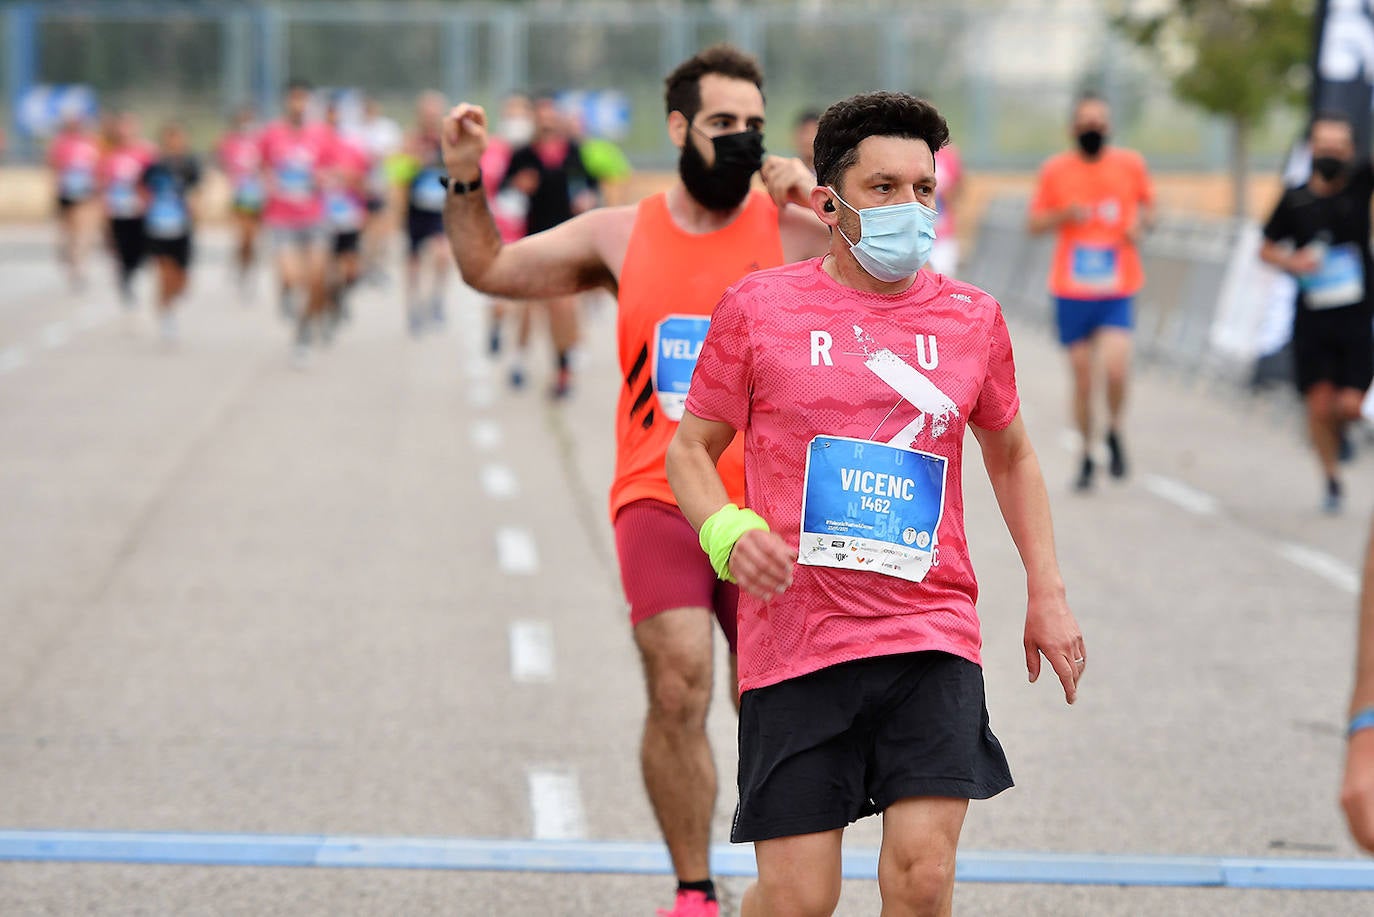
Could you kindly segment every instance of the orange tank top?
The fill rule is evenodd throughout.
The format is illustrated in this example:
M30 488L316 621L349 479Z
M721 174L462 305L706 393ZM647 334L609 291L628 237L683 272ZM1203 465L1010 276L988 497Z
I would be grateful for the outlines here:
M677 505L665 473L665 454L683 413L688 384L712 312L727 288L754 271L783 264L777 209L765 192L753 190L744 208L730 225L712 233L694 234L682 230L672 219L664 192L640 201L619 282L618 337L623 380L617 412L617 461L609 499L612 520L623 506L644 498ZM743 437L737 436L717 465L731 500L744 506Z

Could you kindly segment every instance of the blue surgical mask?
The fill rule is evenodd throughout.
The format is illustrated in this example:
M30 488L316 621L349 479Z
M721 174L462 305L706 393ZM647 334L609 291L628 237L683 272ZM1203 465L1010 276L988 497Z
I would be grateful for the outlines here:
M840 229L840 234L849 245L852 254L863 269L880 281L896 282L910 277L928 262L936 236L937 211L917 201L857 210L843 200L833 188L826 186L841 204L858 214L860 219L861 239L855 244Z

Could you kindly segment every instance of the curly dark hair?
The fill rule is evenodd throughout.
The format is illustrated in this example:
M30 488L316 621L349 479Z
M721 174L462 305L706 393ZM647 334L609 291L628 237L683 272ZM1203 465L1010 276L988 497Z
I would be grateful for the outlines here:
M665 80L665 93L666 113L680 112L691 122L696 116L701 108L700 79L709 74L717 74L725 77L752 82L762 91L763 75L757 59L729 43L718 43L702 50L676 67Z
M949 130L945 120L930 102L902 92L880 91L856 95L833 104L824 112L819 120L814 148L814 160L818 185L832 185L857 161L859 143L871 136L888 136L924 140L933 153L949 141Z

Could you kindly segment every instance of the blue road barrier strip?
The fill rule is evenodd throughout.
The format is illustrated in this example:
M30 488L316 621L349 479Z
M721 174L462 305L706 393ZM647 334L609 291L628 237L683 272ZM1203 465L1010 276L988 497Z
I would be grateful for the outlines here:
M501 840L495 839L86 831L0 830L0 861L194 865L201 866L369 868L670 875L670 863L662 844L642 842ZM962 882L1312 890L1374 890L1374 861L1282 858L1205 857L1018 852L960 851L956 876ZM756 870L751 846L715 845L712 850L713 872L721 876L752 876ZM843 874L846 879L875 879L878 871L876 849L845 848Z

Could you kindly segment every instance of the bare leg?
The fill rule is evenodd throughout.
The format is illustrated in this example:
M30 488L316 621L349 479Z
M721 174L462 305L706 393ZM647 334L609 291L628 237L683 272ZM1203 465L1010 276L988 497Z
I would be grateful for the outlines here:
M741 903L741 917L828 917L838 905L841 889L841 846L843 830L837 830L773 839L754 843L759 877L746 891Z
M716 773L705 725L712 688L712 614L702 607L668 610L636 625L634 633L644 667L649 702L641 748L641 760L646 788L680 882L694 882L708 879L710 831L717 790Z
M879 884L883 902L881 917L948 917L952 912L956 855L959 836L968 806L968 800L942 797L917 797L900 800L887 808L883 814L883 836L879 862Z
M1081 491L1089 490L1092 484L1093 466L1091 458L1093 435L1092 400L1095 347L1093 337L1069 345L1068 352L1072 381L1072 405L1075 424L1080 434L1083 452L1081 469L1075 487Z
M1304 397L1307 408L1309 433L1323 473L1328 480L1336 478L1338 465L1339 441L1338 428L1335 422L1336 412L1336 390L1329 382L1317 382L1309 388Z
M1098 340L1106 377L1106 389L1109 417L1109 430L1119 430L1126 401L1132 354L1132 336L1127 330L1114 328L1104 328L1099 330L1096 336Z

